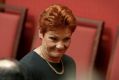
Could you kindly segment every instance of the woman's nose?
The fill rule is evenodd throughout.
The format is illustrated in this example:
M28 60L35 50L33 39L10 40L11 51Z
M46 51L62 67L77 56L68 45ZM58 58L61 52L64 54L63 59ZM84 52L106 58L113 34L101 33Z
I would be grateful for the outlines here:
M59 41L56 45L56 48L60 49L64 49L65 47L64 43L60 42Z

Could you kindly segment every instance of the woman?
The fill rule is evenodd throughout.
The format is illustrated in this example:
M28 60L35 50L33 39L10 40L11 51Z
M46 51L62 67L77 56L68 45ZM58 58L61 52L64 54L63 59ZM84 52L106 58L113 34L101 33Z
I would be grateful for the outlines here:
M40 18L38 22L39 26L39 34L38 32L40 39L41 37L42 42L40 46L27 54L26 56L22 58L20 62L21 62L24 67L26 68L27 72L27 74L30 80L75 80L76 72L76 66L74 60L70 57L64 54L69 46L70 45L72 33L73 33L76 27L76 20L70 9L65 6L57 4L55 4L50 6L46 9L44 11L40 16Z

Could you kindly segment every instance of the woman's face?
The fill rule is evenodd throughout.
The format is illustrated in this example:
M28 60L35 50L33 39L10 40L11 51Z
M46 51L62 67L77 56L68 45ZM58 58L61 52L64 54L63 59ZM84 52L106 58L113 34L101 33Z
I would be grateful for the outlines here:
M62 57L62 56L66 51L69 46L70 45L72 32L67 28L63 29L58 29L53 31L49 31L44 34L44 36L42 35L41 34L42 44L44 52L48 52L47 53L48 56L53 58L54 57L55 58Z

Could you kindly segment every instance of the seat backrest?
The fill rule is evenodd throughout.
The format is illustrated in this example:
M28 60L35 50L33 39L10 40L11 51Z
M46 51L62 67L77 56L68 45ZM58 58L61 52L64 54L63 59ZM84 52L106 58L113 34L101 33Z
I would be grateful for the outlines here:
M100 21L91 19L76 17L77 19L77 28L75 32L73 33L72 40L70 47L67 52L68 55L72 56L72 59L73 57L76 63L77 71L77 80L79 80L86 77L87 74L86 73L90 72L93 68L96 55L100 39L102 30L103 28L103 21Z
M0 4L0 39L1 37L0 42L0 58L15 58L18 46L21 33L22 29L22 28L24 25L25 18L26 16L26 11L28 11L24 8L20 8L13 6L6 5L4 4Z
M108 67L107 71L106 80L119 80L119 27L118 27L115 40L114 41L111 55Z
M77 27L75 32L73 33L70 47L69 48L66 53L66 54L70 56L75 60L77 69L77 80L79 80L79 78L81 79L79 75L82 75L85 71L89 71L88 70L93 68L93 66L95 58L97 51L98 46L101 35L101 34L103 27L103 21L94 20L85 18L76 17L77 21ZM32 46L32 50L33 49L37 47L41 44L41 41L39 37L38 39L38 27L36 30L36 34L35 34Z

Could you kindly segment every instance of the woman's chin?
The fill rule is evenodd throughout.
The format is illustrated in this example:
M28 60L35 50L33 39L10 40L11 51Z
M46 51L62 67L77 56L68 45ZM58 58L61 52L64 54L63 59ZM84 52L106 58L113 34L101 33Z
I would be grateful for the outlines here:
M62 57L64 53L54 53L56 54L52 55L53 57L57 58L61 58Z

